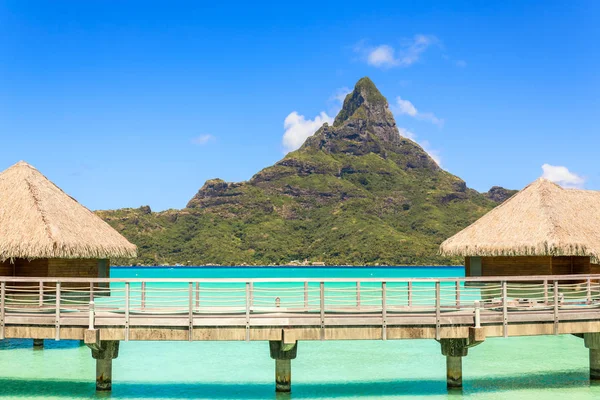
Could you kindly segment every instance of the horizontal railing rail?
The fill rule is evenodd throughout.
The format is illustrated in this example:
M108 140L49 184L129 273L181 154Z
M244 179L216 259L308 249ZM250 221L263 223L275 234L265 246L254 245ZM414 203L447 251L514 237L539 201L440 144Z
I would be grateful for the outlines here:
M135 326L152 326L187 327L192 341L194 328L201 326L245 326L248 336L249 328L257 326L319 326L322 331L329 326L380 326L385 340L388 327L404 325L434 326L438 339L443 326L499 324L503 327L504 336L508 336L508 326L513 323L536 322L552 323L557 334L560 322L579 319L600 320L600 275L552 275L548 276L440 278L241 278L225 279L211 278L165 279L43 278L0 277L0 338L4 338L6 326L39 325L54 325L59 340L61 327L85 326L91 329L107 326L124 328L126 341Z
M133 283L150 282L175 283L192 282L223 283L221 282L238 283L252 282L273 283L324 282L328 283L335 282L414 282L453 282L457 281L466 282L494 282L505 281L510 282L553 281L562 281L566 280L571 281L576 281L584 279L600 280L600 274L582 274L572 275L552 275L508 276L464 277L457 278L453 277L429 278L425 277L419 278L87 278L55 277L20 277L4 276L0 277L0 282L37 282L42 281L50 283L62 282L75 283L122 283L129 282Z

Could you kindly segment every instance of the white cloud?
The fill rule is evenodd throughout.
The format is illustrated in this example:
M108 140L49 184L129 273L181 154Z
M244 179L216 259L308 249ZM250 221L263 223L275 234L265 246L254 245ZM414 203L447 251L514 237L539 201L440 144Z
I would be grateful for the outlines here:
M398 49L386 44L374 46L367 46L364 41L359 42L354 48L355 52L359 53L368 64L380 68L403 67L407 67L418 61L423 53L432 45L439 44L439 40L434 35L429 35L417 34L411 39L403 41Z
M412 117L416 117L418 113L418 112L415 106L410 101L402 99L399 95L396 99L396 105L395 109L397 113L404 115L408 115Z
M444 122L444 120L439 118L432 113L430 112L426 112L424 113L418 113L416 117L417 118L419 119L428 121L438 126L443 126Z
M410 131L405 128L398 127L399 133L402 136L416 142L416 134L415 134L411 131Z
M308 119L294 111L284 119L284 126L285 132L282 141L283 146L286 152L292 151L298 149L303 144L306 139L312 135L326 122L332 125L333 121L333 117L330 117L327 113L322 112L312 120Z
M439 126L443 126L444 120L439 118L430 112L419 112L413 103L398 96L396 99L396 104L392 104L390 108L395 114L400 115L407 115L416 119L428 121L434 124Z
M328 100L328 112L322 111L313 119L309 119L295 111L289 114L284 121L284 128L285 130L282 141L285 153L298 149L303 144L305 140L316 132L324 123L333 124L334 118L329 115L336 115L340 110L347 95L351 93L352 89L346 87L342 87L335 90Z
M339 103L339 107L341 108L346 97L346 96L352 92L352 89L351 89L347 87L341 87L343 88L338 88L331 97L330 99Z
M555 166L548 164L543 164L542 167L543 173L542 177L558 184L566 188L582 188L585 182L584 178L572 172L567 168L563 166Z
M398 61L394 56L395 50L391 46L385 45L381 45L369 50L367 57L367 64L378 67L395 66Z
M429 155L440 167L442 166L442 162L441 158L440 151L432 148L429 142L430 141L424 141L418 142L421 146Z
M441 160L440 151L433 149L430 144L428 140L420 141L417 140L417 135L411 131L404 128L398 128L401 137L402 136L413 141L421 146L437 164L441 167Z
M456 60L455 63L456 66L461 68L465 68L467 65L466 61L462 60Z
M192 139L191 141L192 143L200 146L205 145L214 140L215 140L215 136L208 134L204 134Z

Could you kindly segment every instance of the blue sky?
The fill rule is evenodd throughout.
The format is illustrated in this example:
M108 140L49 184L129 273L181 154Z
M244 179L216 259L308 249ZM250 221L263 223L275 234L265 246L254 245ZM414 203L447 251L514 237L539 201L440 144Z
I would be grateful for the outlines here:
M600 93L599 63L600 59L600 1L472 1L314 2L265 4L204 2L6 1L0 2L0 170L25 159L91 210L149 205L156 210L183 207L208 178L242 181L277 161L322 122L334 117L340 106L338 99L361 77L370 76L389 101L402 132L422 144L449 171L465 179L469 186L484 192L494 185L519 189L543 174L566 185L600 190L600 175L598 166Z

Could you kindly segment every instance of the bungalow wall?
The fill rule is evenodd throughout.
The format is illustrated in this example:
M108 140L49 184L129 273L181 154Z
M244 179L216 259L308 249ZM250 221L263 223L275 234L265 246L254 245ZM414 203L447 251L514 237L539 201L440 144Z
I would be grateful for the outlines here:
M513 276L536 275L556 275L587 274L592 273L592 266L590 262L590 257L573 257L569 256L563 257L539 256L520 256L510 257L467 257L465 261L466 271L466 276ZM598 269L600 271L600 265Z
M563 257L552 257L553 267L553 274L556 275L585 274L591 274L591 261L590 257L561 256Z
M10 264L10 260L7 260L3 262L0 262L0 276L14 276L14 264Z
M109 260L85 259L37 259L33 260L21 259L15 259L11 262L10 260L0 263L0 276L35 277L61 277L84 278L109 277L110 269L110 265Z

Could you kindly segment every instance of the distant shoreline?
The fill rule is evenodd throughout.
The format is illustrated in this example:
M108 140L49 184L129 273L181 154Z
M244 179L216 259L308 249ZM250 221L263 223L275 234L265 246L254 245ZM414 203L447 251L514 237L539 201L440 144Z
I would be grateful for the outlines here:
M465 268L461 265L443 265L421 266L390 266L386 265L378 266L366 266L362 265L346 266L339 266L335 265L327 266L299 266L289 265L267 266L242 266L230 265L226 266L206 265L200 265L198 266L111 266L111 268L120 269L134 268L141 269L158 269L162 268L177 269L187 269L210 268L230 269L233 268L264 269L277 269L286 268L309 269L338 268L342 269L345 268L379 268L402 269L417 268L421 269L442 268Z

